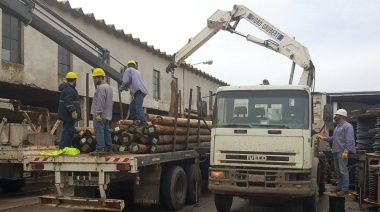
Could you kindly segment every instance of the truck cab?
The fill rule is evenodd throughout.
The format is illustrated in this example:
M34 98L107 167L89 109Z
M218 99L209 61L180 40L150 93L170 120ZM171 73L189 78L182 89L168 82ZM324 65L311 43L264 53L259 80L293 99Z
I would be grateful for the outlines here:
M263 197L309 197L314 198L316 187L316 169L313 151L314 145L311 138L312 134L312 99L309 87L305 86L287 86L260 85L256 86L231 86L221 87L217 90L213 116L212 138L211 142L210 171L208 188L222 198L228 200L235 196L244 198ZM219 212L218 207L227 209L225 205L221 206L216 205Z

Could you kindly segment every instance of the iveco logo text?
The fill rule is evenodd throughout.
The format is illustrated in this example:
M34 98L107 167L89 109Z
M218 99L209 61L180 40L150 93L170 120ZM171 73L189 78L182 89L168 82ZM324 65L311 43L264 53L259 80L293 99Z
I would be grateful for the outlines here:
M258 161L266 161L267 159L267 157L263 155L247 155L247 160Z

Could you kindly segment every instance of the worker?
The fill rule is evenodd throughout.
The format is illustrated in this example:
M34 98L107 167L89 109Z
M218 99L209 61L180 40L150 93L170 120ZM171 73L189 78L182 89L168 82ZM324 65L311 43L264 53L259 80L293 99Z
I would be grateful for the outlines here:
M75 121L81 120L81 112L80 101L79 97L78 92L75 87L78 79L77 75L73 72L68 72L66 76L66 82L61 83L58 88L61 92L60 97L58 109L58 120L61 120L63 123L63 130L61 135L61 139L59 147L60 150L66 147L72 147L72 139L75 132Z
M110 122L112 118L113 104L113 91L110 85L105 82L104 77L106 76L104 71L100 68L94 69L92 74L93 78L96 88L93 99L91 107L91 113L94 118L93 122L95 134L97 142L95 152L112 152L112 144L111 135L109 129Z
M349 175L347 166L348 162L348 157L349 153L356 153L355 144L354 134L354 130L352 125L346 121L347 117L347 111L343 109L340 109L335 113L334 120L337 124L335 128L331 137L324 137L318 134L317 138L319 138L330 143L332 147L333 159L334 164L335 172L337 176L337 184L336 188L331 192L336 192L337 196L343 196L349 193Z
M141 126L145 126L147 125L145 116L143 108L143 102L145 97L148 93L147 85L144 81L140 71L137 70L137 65L134 60L130 60L127 64L127 68L123 74L123 81L119 89L120 93L121 91L130 89L132 96L133 94L133 99L130 104L130 115L129 119L134 120L139 120Z

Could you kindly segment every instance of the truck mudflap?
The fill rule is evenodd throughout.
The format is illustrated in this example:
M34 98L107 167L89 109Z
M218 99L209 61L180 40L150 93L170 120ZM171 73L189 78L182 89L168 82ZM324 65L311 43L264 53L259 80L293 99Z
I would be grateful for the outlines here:
M54 196L50 196L47 195L43 196L39 196L40 204L46 206L65 208L78 209L84 210L85 209L91 210L114 211L122 211L125 206L124 200L112 199L89 198L81 197L76 197Z

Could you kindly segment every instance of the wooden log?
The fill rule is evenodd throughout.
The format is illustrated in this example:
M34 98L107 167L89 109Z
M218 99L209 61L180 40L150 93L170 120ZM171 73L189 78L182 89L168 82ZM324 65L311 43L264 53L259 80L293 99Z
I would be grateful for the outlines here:
M161 116L157 116L153 121L152 119L152 124L156 124L169 126L173 126L175 118L173 117ZM188 120L185 118L177 118L177 126L182 127L187 127ZM199 127L198 126L198 119L190 119L190 127L195 128ZM203 121L200 122L200 127L203 128L207 128L207 127ZM210 121L206 121L207 125L211 128L212 122Z
M87 136L86 143L90 145L91 146L95 146L96 144L96 137L94 136Z
M95 147L93 147L88 144L85 144L81 146L80 149L81 153L88 153L94 151Z
M94 134L94 128L88 127L75 127L76 131L77 132L89 130L93 133L91 134Z
M115 144L121 144L120 137L121 139L122 133L123 132L119 132L117 133L112 133L111 135L112 139L112 143Z
M139 138L139 143L147 145L150 145L154 143L152 141L153 139L158 140L156 137L158 136L141 135Z
M111 130L116 133L117 133L121 131L128 131L128 127L131 125L119 125L115 127Z
M121 137L120 135L119 143L122 145L127 146L131 143L136 141L134 134L133 134L126 132L122 132Z
M131 143L133 144L130 144L128 148L130 152L135 154L140 153L148 153L150 150L150 146L142 144L135 143Z
M154 145L150 147L150 153L156 153L169 152L173 151L173 144L169 144L165 145ZM186 148L186 144L176 144L175 147L176 147L175 150L178 151L185 150ZM204 142L199 144L200 147L210 147L210 142ZM188 149L194 149L196 146L197 148L197 143L189 143L188 145Z
M144 128L144 134L153 135L170 135L174 133L174 127L170 126L156 125L151 125ZM186 135L187 133L187 128L183 127L177 127L176 133L178 134L176 135ZM200 135L210 135L210 131L208 129L202 128L200 130ZM189 135L195 135L198 133L198 129L196 128L189 128Z
M95 135L94 129L87 129L85 133L87 137L88 136L91 136Z
M174 136L172 135L159 135L155 137L152 137L151 140L151 144L155 145L172 144L173 144L174 140ZM186 141L186 136L184 135L177 135L176 138L176 143L185 143ZM200 141L201 142L210 142L211 140L211 135L202 135L199 137ZM188 137L188 142L191 143L196 143L197 141L198 136L196 135L192 135Z
M145 114L146 121L150 121L156 117L158 115L152 114Z
M134 123L134 121L132 120L121 120L117 123L120 125L133 125Z

